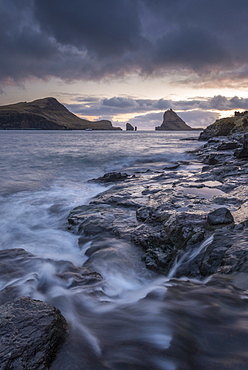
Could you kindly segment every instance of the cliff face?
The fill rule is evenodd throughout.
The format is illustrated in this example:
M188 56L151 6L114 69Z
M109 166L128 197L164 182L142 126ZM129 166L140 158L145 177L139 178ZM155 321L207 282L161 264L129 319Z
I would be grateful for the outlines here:
M163 118L163 122L162 125L155 128L155 130L160 130L179 131L192 130L192 128L185 123L172 109L165 111Z
M15 104L3 106L0 106L0 129L29 129L52 130L66 130L70 129L79 130L89 129L96 130L122 130L118 127L113 127L111 122L107 120L102 120L94 122L79 118L71 112L54 98L44 98L29 103L23 102Z
M203 131L200 135L199 140L207 140L213 137L218 136L226 136L233 133L238 132L244 132L248 131L248 111L246 111L242 113L238 112L235 112L235 115L232 117L223 118L215 121L214 123L210 125L205 129Z

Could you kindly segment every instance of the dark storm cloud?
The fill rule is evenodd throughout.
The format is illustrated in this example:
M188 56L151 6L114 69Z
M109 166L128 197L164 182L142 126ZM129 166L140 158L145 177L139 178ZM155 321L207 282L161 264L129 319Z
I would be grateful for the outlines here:
M52 76L59 77L65 80L83 79L88 80L104 78L121 77L129 73L139 73L148 75L172 72L191 72L204 81L214 77L214 84L219 79L231 79L248 78L248 51L247 44L248 24L247 20L248 2L244 0L139 0L65 0L0 0L0 44L1 48L0 67L0 80L12 79L16 81L32 77L46 78Z
M137 5L136 1L130 0L74 0L70 2L66 0L35 0L35 14L38 21L42 28L49 31L61 44L69 45L73 45L79 48L84 48L100 57L104 57L110 54L113 56L117 55L121 55L127 50L133 50L138 46L138 42L141 38Z
M165 64L176 64L181 67L190 66L195 70L199 70L207 66L216 65L219 63L225 64L231 57L216 37L209 32L198 27L185 27L168 33L159 39L157 44L156 61L158 65L162 66Z

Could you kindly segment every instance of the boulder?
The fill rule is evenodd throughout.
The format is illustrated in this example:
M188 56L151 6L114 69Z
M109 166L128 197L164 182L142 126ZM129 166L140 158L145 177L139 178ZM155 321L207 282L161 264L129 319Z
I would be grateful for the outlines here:
M91 181L102 182L114 182L121 181L125 180L128 176L128 174L127 173L113 172L109 172L111 173L107 173L103 176L96 179L91 180Z
M148 268L162 274L167 275L170 271L177 257L193 246L198 244L203 238L205 222L203 215L196 215L191 213L179 212L172 212L172 211L160 213L154 209L141 207L136 214L138 219L147 223L146 225L142 224L135 229L132 235L132 239L135 244L140 246L145 252L143 258Z
M234 154L236 157L236 158L240 159L244 158L248 158L248 149L244 148L240 149L237 149Z
M21 297L14 301L1 305L0 324L1 335L0 342L0 361L2 370L17 369L48 369L55 357L58 350L64 342L67 331L66 321L59 310L46 303L35 300L25 297Z
M214 153L212 153L208 154L203 160L203 163L206 164L211 165L215 165L219 163L219 161L218 154Z
M233 222L234 221L233 217L231 213L227 208L223 207L221 207L209 213L207 217L207 220L210 225L228 224Z
M246 133L245 132L243 139L243 147L241 149L237 149L234 154L237 158L248 158L248 134Z
M236 149L241 146L240 145L238 142L224 142L220 144L217 148L217 150L221 151L224 150L231 150Z

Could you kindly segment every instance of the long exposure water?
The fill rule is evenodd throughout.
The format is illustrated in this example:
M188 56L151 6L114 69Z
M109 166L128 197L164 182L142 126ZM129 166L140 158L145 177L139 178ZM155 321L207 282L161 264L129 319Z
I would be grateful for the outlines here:
M91 244L89 240L82 249L78 244L78 237L68 230L67 217L73 207L88 203L92 197L106 189L104 186L88 181L110 171L117 170L136 164L153 164L173 161L187 158L185 151L194 149L200 144L196 141L179 140L186 137L189 133L148 132L12 131L0 131L0 138L0 215L0 250L7 250L0 263L7 272L0 275L0 291L5 292L9 299L24 295L50 303L61 310L69 324L68 338L51 369L88 370L115 369L183 370L198 369L247 369L247 345L242 338L247 334L242 323L247 323L247 311L242 299L231 289L222 289L220 284L174 279L159 276L145 268L138 249L126 242L120 241L102 240L108 244L110 252L93 262L94 270L103 277L103 283L90 286L72 284L70 279L59 279L59 274L65 271L65 266L78 267L87 264L88 257L84 254ZM26 254L18 252L17 248L25 249ZM197 131L189 136L198 136ZM233 311L237 312L233 319Z

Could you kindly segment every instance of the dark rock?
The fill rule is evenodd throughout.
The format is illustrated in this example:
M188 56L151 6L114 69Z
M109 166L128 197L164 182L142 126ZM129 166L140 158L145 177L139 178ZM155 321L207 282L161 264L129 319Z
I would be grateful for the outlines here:
M195 141L199 140L195 137L187 137L189 138L185 138L179 139L182 141Z
M208 154L203 160L203 163L206 164L211 165L215 165L219 163L218 155L213 153Z
M102 279L100 275L83 267L75 266L70 261L56 261L49 259L44 259L36 256L22 249L8 249L4 250L0 250L0 280L5 282L10 281L17 281L22 279L29 273L29 279L22 284L12 285L14 284L8 284L0 290L0 305L10 302L18 297L22 296L26 290L23 288L26 286L32 285L32 291L36 288L38 292L45 296L51 287L51 285L45 276L37 272L42 270L43 266L49 264L54 270L54 283L64 287L66 289L70 289L76 286L85 286L86 289L91 286L101 283Z
M134 127L129 123L126 123L126 130L129 131L134 131Z
M23 297L12 302L1 305L0 324L1 335L0 342L0 355L1 369L5 370L14 369L49 369L51 364L55 357L58 350L64 342L67 331L67 327L66 322L59 310L46 303Z
M163 166L163 170L172 170L176 169L181 165L178 163L169 163L171 164L167 164L164 168Z
M234 221L233 217L231 213L227 208L223 207L221 207L209 213L207 217L207 220L210 225L228 224L233 222Z
M135 211L120 207L112 205L113 206L107 206L103 204L95 205L97 204L92 204L88 205L75 208L71 213L68 220L70 224L77 228L77 230L81 235L92 236L96 236L103 233L113 235L113 236L125 239L130 239L131 229L137 226Z
M136 216L138 221L146 222L150 218L152 209L151 207L141 207L136 210Z
M224 142L220 144L217 148L217 150L229 150L236 149L241 145L237 142Z
M155 128L155 130L164 130L175 131L180 130L178 131L192 130L192 128L185 123L172 109L165 111L163 118L163 122L162 125Z
M232 273L239 270L246 271L245 259L247 254L244 249L239 253L236 243L216 242L215 233L221 229L228 233L235 229L236 236L242 230L248 226L248 218L246 210L248 195L247 187L248 175L248 164L243 160L235 159L228 143L239 145L248 145L246 137L241 140L242 134L236 134L226 139L222 137L213 138L195 153L198 159L193 162L186 162L187 170L169 172L165 173L165 169L172 169L176 165L184 165L183 161L163 166L151 166L149 172L146 167L139 176L134 177L128 176L125 182L114 184L111 188L99 195L87 206L78 207L70 215L69 221L81 235L82 240L86 237L98 238L103 234L108 237L121 239L134 244L143 250L143 260L148 268L165 275L169 274L180 259L185 255L185 260L177 269L176 276L194 276L200 278L216 272L221 273ZM202 250L200 245L214 233L214 241ZM231 152L221 153L216 151L220 147ZM207 164L201 171L201 161ZM232 215L227 208L232 207Z
M245 133L243 137L243 147L244 149L248 149L248 133Z
M248 133L246 133L245 135L244 133L243 140L243 148L239 149L236 150L234 154L237 158L248 158Z
M241 149L237 149L234 154L237 158L248 158L248 150L247 148L243 148Z
M248 252L247 248L248 236L247 230L239 231L232 230L226 227L217 230L214 234L212 241L205 250L203 250L192 259L186 260L181 264L177 270L176 276L178 277L182 276L197 277L204 277L212 275L216 273L229 274L240 272L248 273Z
M183 212L175 212L169 211L161 213L157 212L157 217L155 222L152 222L152 216L156 211L153 209L147 209L147 214L144 208L138 210L138 215L139 219L150 223L146 225L142 224L135 229L132 235L132 239L135 244L140 246L146 252L143 258L148 268L160 273L167 275L169 272L177 256L187 249L191 245L199 242L202 238L204 227L206 222L201 215L188 214Z
M81 268L82 271L78 272L65 272L56 274L56 276L68 283L67 284L67 288L72 288L78 286L91 286L97 284L102 281L102 279L101 275L95 272L90 271L85 268Z
M91 180L91 181L102 182L115 182L122 181L128 178L128 174L124 173L116 172L109 172L111 173L107 173L103 176L96 179Z

